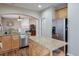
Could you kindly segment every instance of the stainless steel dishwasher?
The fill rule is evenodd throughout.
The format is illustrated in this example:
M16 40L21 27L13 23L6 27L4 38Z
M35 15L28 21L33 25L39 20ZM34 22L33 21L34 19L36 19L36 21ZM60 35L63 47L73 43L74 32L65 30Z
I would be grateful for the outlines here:
M25 33L21 33L20 36L21 40L19 41L21 42L20 45L21 43L20 47L22 47L20 48L28 46L28 32L25 31Z

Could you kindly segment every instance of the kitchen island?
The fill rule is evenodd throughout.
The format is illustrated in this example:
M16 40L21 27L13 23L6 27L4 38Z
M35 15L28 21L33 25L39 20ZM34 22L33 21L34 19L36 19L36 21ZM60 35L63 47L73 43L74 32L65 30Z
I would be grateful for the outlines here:
M8 34L6 35L0 35L0 54L12 51L13 50L19 49L20 45L20 38L19 34Z
M65 53L65 46L67 43L63 41L58 40L46 37L40 37L30 36L29 39L29 55L32 56L52 56L53 55L53 51L62 47L64 47L64 55Z

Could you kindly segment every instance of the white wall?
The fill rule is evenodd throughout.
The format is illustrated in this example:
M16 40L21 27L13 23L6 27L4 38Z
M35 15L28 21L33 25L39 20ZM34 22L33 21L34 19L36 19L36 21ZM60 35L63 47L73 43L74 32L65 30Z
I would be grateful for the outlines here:
M41 25L42 27L41 20L41 15L38 21L38 36L41 36L42 32L41 31Z
M36 25L36 19L31 19L30 18L29 23L32 24Z
M69 27L68 32L68 54L71 55L79 56L79 4L75 3L71 3L73 4L68 4L68 29Z
M39 13L34 11L33 11L23 8L13 6L4 4L0 4L0 14L4 14L11 13L16 13L28 15L33 16L37 18L39 18Z
M23 8L13 6L5 4L0 4L0 15L3 14L18 14L29 15L35 17L39 19L39 13L34 11ZM36 29L37 33L38 33L38 25L36 25L37 28ZM34 23L34 22L33 21L33 23ZM37 34L37 35L38 35L38 34Z
M41 27L40 25L41 29L40 28L41 31L41 36L50 37L52 37L52 21L55 17L54 8L51 8L47 9L41 13L41 21L40 19Z

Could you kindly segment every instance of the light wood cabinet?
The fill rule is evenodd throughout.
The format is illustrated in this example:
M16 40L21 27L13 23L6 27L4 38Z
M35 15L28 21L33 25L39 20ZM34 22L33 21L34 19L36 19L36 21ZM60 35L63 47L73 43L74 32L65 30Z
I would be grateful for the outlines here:
M15 49L20 47L20 42L19 38L20 40L19 35L15 35L13 36L12 37L12 49Z
M55 18L58 19L66 18L67 16L67 12L68 14L67 8L63 8L55 10Z
M2 37L0 35L0 41L2 41Z
M0 35L0 51L2 51L1 45L2 41L2 37Z
M2 37L1 35L0 40L2 44L2 49L1 47L0 52L3 51L7 51L15 49L18 49L20 46L20 39L19 35L5 35L3 36Z
M35 42L34 42L31 40L30 39L29 46L29 55L32 56L44 56L49 55L49 50L41 46Z
M2 40L3 48L1 49L6 50L10 50L12 45L11 40L12 40L11 36L2 36Z

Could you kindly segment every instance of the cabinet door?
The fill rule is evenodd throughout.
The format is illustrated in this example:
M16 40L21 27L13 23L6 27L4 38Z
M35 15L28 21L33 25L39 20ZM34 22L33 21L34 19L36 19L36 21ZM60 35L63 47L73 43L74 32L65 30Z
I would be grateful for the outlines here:
M34 43L31 39L29 45L29 55L32 56L45 56L49 54L49 50L45 48L42 46L41 46L35 42Z
M3 36L2 38L3 50L10 50L11 48L11 36Z
M19 35L15 35L13 36L12 37L12 49L15 49L20 47L20 40Z
M63 9L59 9L55 11L56 15L55 14L56 19L60 19L68 17L67 16L67 8L61 8Z
M1 45L2 41L2 37L0 37L0 51L2 51L2 46L1 48L2 43Z

